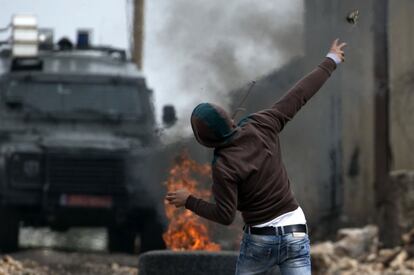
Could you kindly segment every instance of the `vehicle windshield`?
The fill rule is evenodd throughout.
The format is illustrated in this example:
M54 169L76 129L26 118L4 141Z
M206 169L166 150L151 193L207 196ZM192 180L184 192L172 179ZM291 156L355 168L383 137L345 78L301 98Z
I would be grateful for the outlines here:
M39 81L25 81L11 80L6 90L6 101L12 101L21 104L23 109L29 112L31 111L60 114L84 115L111 115L135 118L142 115L142 110L137 85L121 83L91 83L69 82Z

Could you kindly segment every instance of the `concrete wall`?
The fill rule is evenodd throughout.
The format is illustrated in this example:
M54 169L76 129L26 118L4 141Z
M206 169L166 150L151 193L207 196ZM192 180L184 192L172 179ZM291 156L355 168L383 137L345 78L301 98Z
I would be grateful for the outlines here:
M309 175L309 179L313 179L313 184L321 186L320 193L313 196L313 201L325 202L325 207L323 207L323 212L318 211L309 213L313 217L318 216L321 221L326 223L317 222L324 227L327 225L334 225L336 219L342 211L343 203L342 173L341 126L341 94L340 85L342 70L340 69L335 72L327 83L314 99L310 107L312 115L306 114L304 118L313 118L306 123L312 126L317 131L307 131L302 134L312 141L308 155L309 161L305 164L310 170ZM305 70L308 71L316 65L327 54L331 42L339 36L335 28L339 21L332 14L338 7L337 1L304 1L306 6L305 21L305 55L306 59ZM311 160L312 156L319 156L320 160L312 162ZM330 228L331 232L336 228Z
M339 120L331 120L341 129L340 135L337 139L342 149L342 180L339 184L343 184L342 223L350 225L360 225L374 221L374 139L374 98L375 94L374 85L374 37L373 28L375 23L373 16L375 0L364 1L352 0L347 1L333 0L318 0L316 1L306 1L305 38L307 67L311 67L325 50L327 43L337 36L348 42L347 60L336 73L336 75L324 89L341 95L332 98L332 105L338 107L337 103L339 100L341 109L337 112ZM391 100L390 105L390 123L392 162L392 169L414 169L414 159L411 148L414 140L414 56L412 52L414 48L414 2L409 0L389 0L389 39ZM347 13L357 8L360 13L358 25L349 25L345 19Z
M371 222L374 195L373 190L373 117L374 113L373 106L374 93L373 88L373 36L372 29L373 19L372 9L373 1L359 1L320 0L316 1L307 1L306 28L306 54L309 66L316 62L315 58L320 56L328 50L330 41L336 38L340 38L348 43L348 47L346 51L346 62L340 66L331 80L325 88L331 94L331 102L325 102L333 109L332 114L336 116L331 121L337 135L333 141L340 145L330 145L334 148L340 148L334 160L341 168L341 178L337 179L338 197L337 202L342 214L341 223L357 225ZM355 8L359 9L361 17L357 25L350 25L346 20L347 14Z
M390 119L391 117L391 148L393 160L392 163L392 169L414 169L414 157L412 148L414 143L414 40L414 1L410 0L397 0L395 1L389 1L390 18L389 31L390 72L391 83Z

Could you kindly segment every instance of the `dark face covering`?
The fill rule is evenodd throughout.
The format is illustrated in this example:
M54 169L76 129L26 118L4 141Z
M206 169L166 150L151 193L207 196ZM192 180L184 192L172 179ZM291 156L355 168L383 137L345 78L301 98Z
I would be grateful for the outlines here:
M224 145L227 143L236 131L236 129L230 117L224 109L214 104L208 103L200 103L193 111L191 117L191 123L194 134L198 142L203 145L210 148L217 147Z

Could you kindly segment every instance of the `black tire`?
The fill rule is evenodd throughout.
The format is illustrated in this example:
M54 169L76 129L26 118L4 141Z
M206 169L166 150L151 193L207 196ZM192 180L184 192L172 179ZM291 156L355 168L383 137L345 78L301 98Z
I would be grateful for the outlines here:
M159 250L164 249L166 248L165 243L162 236L164 232L164 226L160 223L156 221L152 221L154 222L150 222L146 223L140 232L140 250L139 248L140 253L142 253L153 250Z
M135 231L128 228L124 226L114 226L108 228L108 249L110 252L127 253L132 254L137 252L136 245L136 237L137 235Z
M19 220L16 211L8 209L0 209L0 252L7 253L14 252L18 250L19 238L18 239L19 233Z

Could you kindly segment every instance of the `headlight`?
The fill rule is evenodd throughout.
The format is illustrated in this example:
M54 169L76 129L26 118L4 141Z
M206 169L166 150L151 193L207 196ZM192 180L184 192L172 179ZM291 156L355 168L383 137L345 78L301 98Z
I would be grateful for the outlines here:
M42 155L34 154L13 154L8 165L9 179L13 187L38 187L42 184L43 176L42 170L43 162Z

